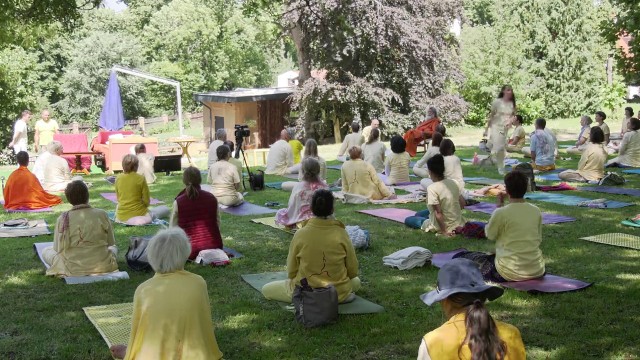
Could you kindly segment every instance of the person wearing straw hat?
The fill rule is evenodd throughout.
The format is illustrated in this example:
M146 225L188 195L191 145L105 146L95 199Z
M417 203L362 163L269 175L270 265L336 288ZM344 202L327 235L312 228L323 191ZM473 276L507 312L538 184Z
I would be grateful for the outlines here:
M502 288L485 283L477 266L473 261L461 258L456 258L443 265L439 271L436 289L420 296L421 300L429 306L439 302L445 315L450 319L438 328L426 334L423 338L419 350L417 360L462 359L469 359L473 360L484 359L518 360L526 359L525 348L519 331L515 326L493 319L484 304L487 300L492 301L501 296L505 292Z

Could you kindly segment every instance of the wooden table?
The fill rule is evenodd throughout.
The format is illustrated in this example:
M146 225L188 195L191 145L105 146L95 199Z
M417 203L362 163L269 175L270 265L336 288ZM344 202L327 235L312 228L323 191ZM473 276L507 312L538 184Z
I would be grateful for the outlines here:
M83 169L82 166L82 159L81 161L82 156L93 156L101 154L96 152L86 151L88 152L70 152L66 153L66 152L61 155L66 156L75 156L75 165L76 165L75 169L72 169L71 173L73 174L82 173L86 175L89 175L89 171L87 169Z
M193 143L197 141L197 139L192 137L173 137L175 138L170 138L166 140L177 144L181 147L182 151L182 155L187 157L188 161L190 165L193 165L192 160L188 151L189 146Z
M266 165L266 160L269 150L268 148L264 149L253 149L245 150L245 153L253 156L253 165L255 166L262 165ZM262 155L262 164L259 164L257 160L258 160L258 155Z

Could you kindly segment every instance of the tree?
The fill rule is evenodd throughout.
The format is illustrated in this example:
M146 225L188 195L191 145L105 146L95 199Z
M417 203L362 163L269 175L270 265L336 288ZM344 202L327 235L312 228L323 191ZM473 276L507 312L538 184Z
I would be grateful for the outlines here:
M610 43L615 43L621 37L626 37L629 41L629 51L627 52L618 47L616 54L620 67L628 82L633 83L640 83L640 7L637 0L610 0L615 7L613 12L614 16L604 16L600 24L604 35Z
M339 124L354 119L369 119L381 116L390 132L400 132L412 126L425 114L428 104L441 108L444 120L451 122L461 121L466 105L453 91L462 81L455 37L449 31L452 21L462 16L462 2L458 0L441 1L433 0L408 1L368 0L328 1L289 0L282 3L267 2L249 3L248 7L270 7L273 12L281 4L280 22L284 33L290 36L296 48L299 70L299 86L293 99L307 133L312 137L314 130L313 125L324 118L333 121L334 132L339 139ZM325 78L311 80L311 69L322 69Z

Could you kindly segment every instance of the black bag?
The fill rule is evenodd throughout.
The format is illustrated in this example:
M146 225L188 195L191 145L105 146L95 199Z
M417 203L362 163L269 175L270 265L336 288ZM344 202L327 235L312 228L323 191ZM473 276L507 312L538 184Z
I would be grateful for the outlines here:
M131 236L130 239L130 243L129 247L125 256L127 264L132 270L137 271L148 271L152 269L148 261L146 252L149 241L152 238L149 236Z
M338 317L338 294L333 284L323 288L311 288L308 283L307 278L301 280L301 286L296 286L293 295L293 302L295 310L295 316L297 321L308 328L316 327L336 322Z
M253 191L260 190L264 190L265 185L264 180L264 173L262 170L258 170L254 173L249 172L249 179L250 187Z
M521 163L517 165L516 166L513 171L517 171L522 173L527 177L529 181L528 180L527 192L531 192L536 191L536 188L535 177L532 165L529 163Z

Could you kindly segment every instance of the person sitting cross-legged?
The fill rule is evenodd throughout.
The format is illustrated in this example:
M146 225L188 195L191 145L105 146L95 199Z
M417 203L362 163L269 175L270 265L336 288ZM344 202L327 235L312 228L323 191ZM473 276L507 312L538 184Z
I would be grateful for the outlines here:
M495 254L467 251L460 253L455 256L469 259L475 261L479 266L483 276L486 280L495 282L516 281L521 281L538 278L545 274L545 264L540 246L542 239L542 215L540 209L534 205L527 203L524 199L528 184L528 177L521 172L513 171L504 176L506 191L498 196L498 208L494 212L485 228L485 233L488 239L496 242L496 249ZM509 204L504 207L504 199L509 196Z
M520 115L515 115L512 123L515 127L511 137L508 142L505 148L507 152L514 153L520 153L525 144L526 134L523 127L523 117Z
M304 148L304 152L303 161L307 158L313 158L317 160L319 164L320 168L319 176L320 180L326 183L326 177L327 169L326 162L323 158L319 156L318 151L318 145L315 139L309 139L305 144ZM282 183L282 190L288 191L292 191L295 186L300 182L303 181L304 174L302 170L302 165L300 164L300 169L298 173L298 181L288 181Z
M361 146L365 140L360 132L360 124L356 122L351 122L351 133L345 136L337 156L338 160L343 162L346 161L346 157L345 153L353 146Z
M546 129L546 120L542 118L538 118L535 123L536 128L535 132L531 135L531 155L533 170L542 171L550 171L555 169L555 158L556 140L549 130Z
M307 157L302 162L301 167L301 171L303 175L302 181L297 183L293 188L289 200L288 207L283 209L278 210L275 216L275 223L291 227L295 226L308 219L313 216L311 209L311 200L313 195L316 190L328 188L327 184L319 177L320 169L320 164L314 157Z
M265 174L281 175L297 173L299 167L294 164L294 156L292 148L289 144L290 136L289 132L285 129L283 129L280 134L280 139L271 145L267 156Z
M150 200L149 189L146 181L144 177L137 173L138 165L138 158L134 155L128 154L124 156L122 161L123 173L117 176L115 183L115 190L118 203L116 207L115 218L117 222L125 223L129 225L143 225L151 223L154 219L161 218L168 216L170 210L165 206L160 206L153 208L149 208Z
M211 180L212 189L211 191L221 205L230 206L238 206L244 202L244 196L238 191L241 187L241 177L239 176L237 167L229 162L230 156L230 148L225 145L221 145L216 150L218 160L213 164L209 170L209 177Z
M455 154L456 148L452 140L448 139L443 139L440 145L440 153L443 157L445 166L444 178L454 180L458 186L461 194L465 195L465 183L460 159ZM421 180L420 185L426 191L429 185L433 183L433 179L426 178Z
M343 223L334 218L334 197L330 190L320 189L315 192L311 200L311 207L314 217L308 220L301 229L297 230L290 244L287 260L287 267L288 279L284 280L271 282L263 286L262 293L266 299L291 303L294 287L300 284L301 279L306 278L309 284L313 288L325 287L332 284L338 292L338 301L342 303L352 301L355 297L354 293L358 291L361 285L358 275L358 262L354 248Z
M425 153L421 159L417 161L413 168L413 173L418 176L422 178L428 178L429 176L428 169L426 165L427 161L436 154L440 154L440 147L443 137L441 133L435 132L432 137L430 145Z
M370 200L393 199L395 195L380 179L373 166L361 159L362 153L361 147L353 146L349 151L350 160L346 161L341 168L341 175L342 191L346 194L352 194L359 195Z
M228 146L230 150L230 157L228 160L228 162L235 166L238 171L239 178L242 180L243 176L243 166L244 168L243 162L244 158L242 157L242 153L239 153L240 158L235 158L234 155L235 144L231 141L228 140L224 142L224 145Z
M174 227L158 232L149 242L147 249L147 258L156 275L138 286L133 297L133 311L128 345L119 344L110 347L113 358L130 360L139 359L197 359L220 360L223 356L216 341L206 280L200 276L184 270L184 266L189 256L191 249L188 237L182 229Z
M604 169L608 154L604 146L604 133L600 127L592 127L590 130L590 134L589 141L583 151L578 166L578 170L567 170L560 173L558 175L561 180L575 182L599 181L604 175Z
M624 135L619 147L619 153L617 157L609 161L606 165L617 163L624 166L635 167L640 167L640 120L637 118L632 118L629 122L628 130Z
M461 211L465 205L465 201L460 192L458 184L455 180L445 178L445 164L443 156L439 154L434 156L427 161L430 177L433 182L427 189L427 211L417 212L416 216L408 217L405 221L405 225L415 228L420 228L426 231L436 232L440 235L449 236L454 236L454 231L457 227L464 226L465 222Z
M44 179L43 188L49 192L61 192L65 191L67 185L73 180L78 180L82 177L71 177L71 174L68 162L60 156L63 154L63 147L60 142L54 141L48 150L51 154L45 165L44 172Z
M185 188L176 197L174 202L170 219L170 226L177 226L183 229L189 237L191 245L191 253L188 259L194 260L201 250L214 249L223 249L223 241L220 233L219 224L218 201L214 195L201 189L201 183L202 179L200 171L197 167L190 166L183 171L183 181Z
M45 170L48 163L52 156L56 154L57 149L62 146L60 142L56 141L52 141L46 146L46 150L39 154L35 160L32 170L32 172L36 177L43 187L44 187Z
M485 305L486 300L492 301L500 297L505 292L502 288L485 283L475 263L466 259L453 259L442 266L438 273L436 289L419 297L423 302L430 306L439 302L445 315L448 320L442 325L426 334L423 338L419 347L417 360L462 359L483 359L522 360L526 359L526 353L520 332L515 326L500 321L494 320Z
M587 115L583 115L580 119L581 130L578 136L578 139L573 147L566 149L566 152L569 154L577 155L582 153L589 144L590 131L592 122L593 122L591 118Z
M364 161L372 165L377 173L382 173L384 170L386 147L380 140L380 132L378 128L372 129L369 137L366 141L361 147L362 151L362 156Z
M81 181L71 181L65 190L65 196L73 207L59 216L57 220L54 232L54 243L52 247L48 247L43 250L43 258L50 267L46 272L47 275L62 276L81 276L114 272L118 270L116 256L117 252L112 224L104 210L92 208L89 204L89 193L86 184Z
M16 156L19 168L14 171L10 174L4 187L4 208L8 210L33 210L46 208L60 204L62 201L60 197L47 193L42 187L35 175L31 173L27 167L29 163L29 157L28 153L24 151L19 151Z
M385 160L385 172L386 176L385 183L387 185L394 185L400 183L405 183L410 181L409 176L409 167L411 159L410 155L405 151L406 143L404 139L401 136L397 135L391 138L390 145L392 152Z

